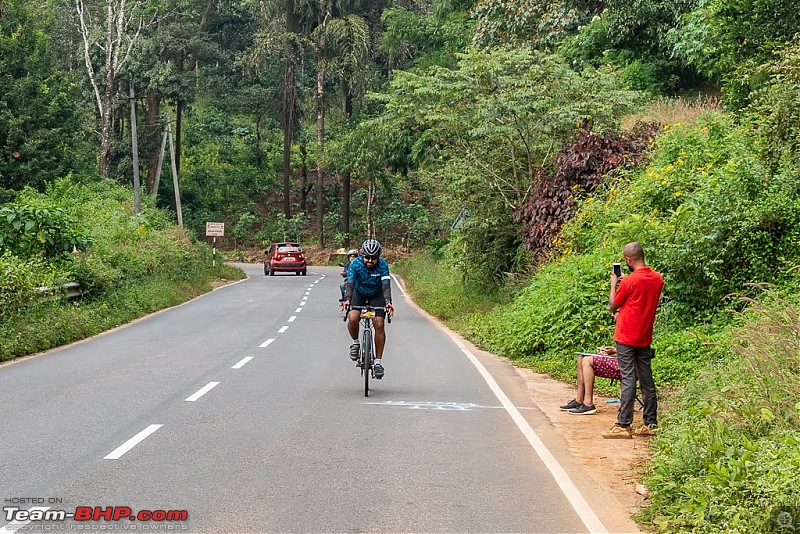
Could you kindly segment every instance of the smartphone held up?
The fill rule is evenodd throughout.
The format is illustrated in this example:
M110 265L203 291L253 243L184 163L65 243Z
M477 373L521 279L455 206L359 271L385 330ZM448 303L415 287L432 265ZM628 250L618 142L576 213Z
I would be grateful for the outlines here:
M615 276L620 277L622 276L621 264L619 263L613 263L612 265L613 273Z

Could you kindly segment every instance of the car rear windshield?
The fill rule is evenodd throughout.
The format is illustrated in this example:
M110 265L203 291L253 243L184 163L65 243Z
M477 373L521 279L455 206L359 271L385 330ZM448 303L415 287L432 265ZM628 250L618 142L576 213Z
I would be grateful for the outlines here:
M292 247L288 246L286 247L278 247L278 252L285 253L295 252L299 252L302 250L298 247Z

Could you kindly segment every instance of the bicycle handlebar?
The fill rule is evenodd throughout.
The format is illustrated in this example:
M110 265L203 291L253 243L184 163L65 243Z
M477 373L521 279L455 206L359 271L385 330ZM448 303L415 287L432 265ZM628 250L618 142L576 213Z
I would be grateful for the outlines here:
M358 306L348 305L345 309L345 314L343 318L343 322L346 322L348 317L349 312L351 309L354 310L366 311L380 309L369 305L365 306ZM389 324L391 322L392 315L388 313L387 309L386 318ZM386 308L383 309L386 310Z

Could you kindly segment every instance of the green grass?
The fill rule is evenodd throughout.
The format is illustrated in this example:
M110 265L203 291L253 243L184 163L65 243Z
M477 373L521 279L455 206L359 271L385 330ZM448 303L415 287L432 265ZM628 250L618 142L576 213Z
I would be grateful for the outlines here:
M234 280L244 278L244 272L224 265L213 271L209 264L208 268L200 268L180 276L160 274L130 282L91 299L42 299L3 317L0 321L0 361L35 353L87 338L159 310L180 304L211 290L213 280Z
M501 302L501 298L464 285L459 270L443 262L437 262L428 252L421 252L412 258L394 262L391 268L403 278L406 288L421 307L444 322L449 328L461 332L467 330L473 316L488 314Z

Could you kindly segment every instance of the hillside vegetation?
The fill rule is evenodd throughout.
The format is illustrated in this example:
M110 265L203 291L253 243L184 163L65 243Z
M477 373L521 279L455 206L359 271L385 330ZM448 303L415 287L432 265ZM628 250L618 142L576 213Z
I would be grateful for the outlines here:
M652 141L647 161L635 168L609 175L603 184L576 201L574 216L563 226L549 260L541 265L524 288L507 296L496 294L493 300L469 288L453 270L459 258L444 246L433 249L399 266L413 295L427 308L486 349L566 381L574 381L574 353L610 343L614 325L606 308L611 262L620 260L623 245L635 239L643 243L649 263L665 277L665 289L656 322L654 376L661 393L662 411L655 455L645 481L653 496L638 518L650 527L669 532L751 532L764 530L780 510L793 510L800 498L800 487L792 473L800 464L797 426L800 404L796 401L800 371L800 290L800 182L793 153L786 152L776 162L764 153L767 132L759 127L736 124L730 115L712 111L695 116L689 124L666 124Z

